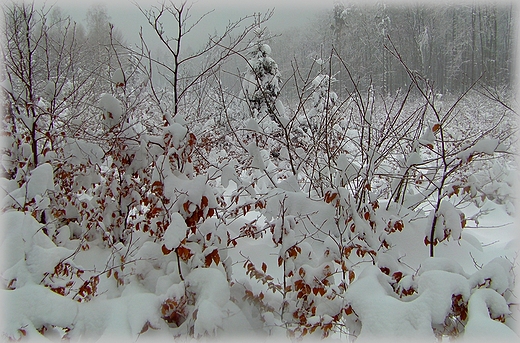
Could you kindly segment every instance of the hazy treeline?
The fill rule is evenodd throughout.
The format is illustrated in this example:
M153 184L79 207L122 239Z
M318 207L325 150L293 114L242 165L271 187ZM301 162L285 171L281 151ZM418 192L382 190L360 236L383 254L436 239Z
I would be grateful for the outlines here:
M316 20L305 28L284 33L272 43L274 55L284 76L292 74L291 60L297 61L300 68L309 68L317 57L326 61L333 46L343 60L333 59L331 71L341 84L336 86L341 93L349 83L349 75L339 73L345 64L363 87L370 83L385 93L391 93L408 85L409 79L399 60L391 52L395 49L409 67L432 81L439 93L459 93L480 77L487 86L511 87L511 70L514 59L513 53L514 23L512 5L503 4L431 5L418 4L388 5L355 5L336 3L335 7L326 13L317 15Z

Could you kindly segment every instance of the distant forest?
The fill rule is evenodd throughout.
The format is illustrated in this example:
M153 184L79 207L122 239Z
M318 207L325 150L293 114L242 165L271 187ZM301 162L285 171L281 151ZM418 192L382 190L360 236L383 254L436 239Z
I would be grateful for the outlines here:
M299 69L307 69L318 58L325 62L331 55L331 48L335 49L341 59L333 58L331 65L321 67L329 70L339 82L334 87L340 93L353 82L346 72L336 72L347 68L359 82L359 86L373 85L376 89L386 94L390 94L409 85L409 77L401 66L401 62L432 82L439 93L460 93L478 79L486 86L511 88L512 76L515 23L512 5L474 4L448 6L415 4L399 5L347 5L336 3L335 7L327 13L317 15L316 21L307 29L299 29L284 33L272 42L273 54L284 77L292 74L296 62Z

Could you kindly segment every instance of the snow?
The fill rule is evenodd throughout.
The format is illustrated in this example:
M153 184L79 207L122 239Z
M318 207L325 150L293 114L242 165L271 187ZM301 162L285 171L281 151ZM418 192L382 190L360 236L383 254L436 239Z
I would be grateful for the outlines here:
M393 340L405 338L411 339L414 338L423 340L428 339L433 339L433 332L431 326L430 310L423 304L413 302L409 303L403 302L389 295L394 292L385 280L387 276L381 273L379 269L375 267L366 267L356 281L350 286L346 300L351 306L362 322L362 327L357 339L391 339Z
M262 131L261 130L258 124L258 123L255 118L251 118L247 121L246 126L246 128L253 131L258 133Z
M106 126L110 128L116 125L120 122L123 112L120 102L112 95L107 93L103 93L100 98L99 102L99 106L103 109L103 118Z
M500 144L498 139L481 139L474 145L472 149L474 152L478 152L487 154L491 155L496 151Z
M271 47L267 44L262 44L260 47L260 51L261 51L267 55L270 55L271 53Z
M137 337L147 322L154 327L159 327L161 322L158 310L160 305L158 296L146 292L134 282L127 286L121 297L113 299L95 299L87 303L81 303L57 294L46 288L27 280L25 284L16 283L18 287L14 290L1 290L1 299L6 315L3 334L18 340L22 333L16 328L24 328L29 339L40 337L36 330L44 326L74 329L67 335L73 340L85 335L90 339L100 339L118 337L118 339L129 339ZM27 261L30 265L34 267L33 263Z
M27 182L21 187L11 192L8 200L13 200L19 204L23 204L27 201L34 199L38 196L45 195L49 191L54 191L53 167L48 163L44 163L31 171L27 178Z
M226 279L222 272L217 269L211 268L196 268L186 278L186 286L187 291L197 295L195 306L197 308L195 317L194 330L195 337L207 335L213 336L220 332L224 333L229 332L235 335L243 333L247 334L253 330L238 307L230 301L230 290Z
M329 78L329 76L327 75L320 74L313 79L312 84L313 86L317 88L318 87L327 86L326 83L328 82Z
M55 95L56 89L56 84L52 81L48 81L44 89L44 96L45 96L47 100L53 100L56 94Z
M112 75L112 82L116 84L117 85L124 85L125 83L125 79L123 70L120 68L119 68L115 70Z
M0 87L1 87L7 91L8 93L12 93L13 92L13 88L11 83L9 79L10 78L5 78L4 80L0 82Z
M421 275L425 272L439 270L462 275L466 277L468 276L462 267L458 262L448 258L440 257L436 257L434 258L428 258L421 262L421 266L418 274Z
M275 102L275 107L277 114L282 122L282 124L284 127L288 127L287 126L290 121L288 118L284 117L286 112L285 106L283 104L280 99L277 99ZM284 120L285 122L285 123L283 122Z
M171 250L179 246L180 242L184 239L186 235L187 227L183 217L178 213L173 213L170 217L170 223L163 237L165 246Z
M284 269L299 271L302 280L311 285L336 268L334 261L341 253L338 247L339 232L336 224L334 203L308 199L308 196L300 190L298 176L290 176L278 181L274 188L251 188L251 194L265 190L268 201L261 212L251 211L248 215L224 224L216 217L206 218L187 244L195 256L191 263L180 262L185 281L181 281L175 254L164 255L161 248L163 244L170 250L180 245L189 230L181 213L183 205L188 200L198 206L205 195L210 206L218 206L212 189L207 185L207 176L200 175L191 179L164 168L157 176L164 184L164 194L171 198L180 197L161 241L149 241L148 233L134 232L135 246L116 244L112 252L93 245L89 250L78 252L72 261L66 258L73 255L78 243L71 240L72 224L57 229L55 241L43 233L42 226L30 214L12 210L4 213L0 249L8 252L1 269L5 287L12 279L15 290L1 290L3 305L17 315L8 318L3 333L17 340L22 334L17 328L24 327L28 338L41 337L37 330L44 324L59 338L65 333L57 328L74 327L67 335L74 341L87 334L92 340L136 339L147 325L153 329L141 335L143 339L172 332L185 332L191 326L195 337L215 336L220 338L277 330L269 325L280 325L275 313L262 312L253 305L241 301L243 292L230 285L228 275L237 275L234 281L248 286L254 293L265 292L265 299L272 305L281 304L277 294L266 292L261 283L240 280L240 262L245 257L253 259L258 270L264 261L268 266L267 272L281 281L283 270L276 267L278 257L297 244L301 250L296 257L285 260ZM360 341L376 338L392 339L434 339L433 326L442 325L451 309L453 294L468 302L468 322L463 338L472 341L475 338L493 337L514 338L512 328L489 317L510 316L508 304L515 282L511 263L499 255L513 256L516 247L511 246L514 225L494 230L484 228L499 221L510 220L502 206L495 205L496 212L479 222L484 227L478 229L461 229L459 210L446 198L439 207L439 228L449 228L453 239L436 246L436 258L428 258L428 250L422 243L423 231L411 221L406 223L404 231L375 237L384 237L394 245L394 249L378 253L377 267L362 263L355 267L356 276L341 297L333 296L341 291L336 286L327 289L324 298L315 297L315 314L307 318L309 324L334 322L332 315L350 305L360 323L357 331ZM116 286L113 278L101 277L98 295L88 302L79 303L36 284L62 260L87 270L102 268L113 259L129 251L129 257L135 260L124 269L125 286ZM256 240L240 241L239 250L220 250L224 245L208 239L204 252L193 243L193 237L206 237L210 234L226 242L228 234L237 236L244 223L260 218L258 226L273 225L272 233ZM27 175L26 188L44 203L50 191L55 191L52 166L44 164ZM177 328L171 328L161 318L160 306L165 299L179 299L186 295L191 300L186 321ZM227 197L245 182L235 169L239 161L234 160L222 167L221 186L227 185ZM416 293L410 296L401 296L392 288L392 273L401 269L403 261L415 272L404 276L397 284L400 289L415 289ZM383 201L376 213L384 224L412 214L394 205L386 212ZM355 210L352 220L357 225L353 235L371 235L372 228ZM86 154L81 158L98 159L101 152L83 143L69 145ZM345 210L355 203L353 195L343 186L337 198ZM207 268L197 260L216 250L222 259ZM337 161L337 167L344 175L353 163L353 158L345 153ZM268 161L265 152L252 143L248 147L251 154ZM487 247L498 232L507 233L504 241ZM484 201L482 209L492 208L488 201ZM389 268L389 276L381 272L380 268ZM40 302L28 310L30 301ZM57 313L50 316L44 309L50 309ZM91 181L77 181L87 187ZM423 225L427 221L422 217L417 223ZM277 246L271 243L284 237ZM459 251L450 256L455 246ZM482 267L475 268L475 263L482 263ZM9 188L14 193L16 184ZM305 237L316 239L317 244Z
M465 161L467 161L469 157L475 154L486 154L491 155L497 152L504 151L508 150L500 143L498 139L481 139L475 143L475 144L461 152L457 154L457 157Z
M246 148L249 153L252 157L252 167L255 168L262 170L265 170L266 166L265 166L263 158L261 152L258 148L254 142L252 142L248 144Z
M3 310L6 315L3 319L3 334L14 339L20 339L22 334L17 328L24 328L27 333L28 339L38 338L39 334L36 330L43 325L54 325L63 328L68 327L72 327L79 311L79 304L71 299L65 298L40 285L29 283L22 287L12 290L0 290L0 293Z
M423 262L424 270L417 277L417 291L419 296L409 302L403 302L392 296L393 292L389 287L386 280L387 276L381 273L379 269L374 267L366 267L348 290L346 300L352 307L363 323L358 339L401 337L405 331L408 339L414 337L425 339L433 336L432 325L443 323L452 306L451 295L461 295L463 299L469 300L468 304L468 322L464 336L465 339L490 338L518 339L515 333L505 325L489 318L488 307L494 318L509 314L510 311L504 298L492 289L478 289L470 295L470 280L458 273L462 271L460 266L445 259L431 259ZM451 269L454 272L437 269ZM392 316L387 315L392 312Z
M436 237L440 240L444 238L445 230L448 230L451 236L452 237L458 240L461 236L462 230L461 218L460 213L450 201L443 199L440 204L437 214Z
M6 270L12 267L17 263L25 258L25 248L24 241L29 240L38 232L42 225L37 222L32 216L16 211L8 212L2 215L2 227L1 242L0 249L4 252L2 260L2 274Z
M239 185L241 182L237 175L234 166L238 163L236 162L238 161L234 160L229 163L229 164L222 167L221 170L221 181L222 187L227 188L229 187L229 181L231 180L235 182L235 185Z
M431 324L442 324L451 309L452 303L451 295L462 295L463 299L469 299L470 289L466 278L459 274L438 270L424 272L418 280L418 289L419 297L413 301L425 304L431 318Z
M82 164L86 164L89 162L95 164L101 164L102 159L105 154L99 145L88 142L83 140L77 139L68 139L66 142L67 157L72 159L72 163L77 165Z
M414 165L422 164L423 162L422 158L420 154L416 152L413 152L407 156L406 162L406 166L409 167L413 166Z
M46 273L51 273L54 271L54 267L61 261L72 255L74 251L61 247L57 247L45 235L36 235L46 240L50 246L46 248L36 243L30 250L26 252L25 260L26 260L28 271L34 276L43 278Z
M198 306L197 318L194 325L194 334L196 337L203 336L208 334L212 336L216 335L218 328L223 326L223 315L220 306L213 302L208 300L201 300Z
M427 146L428 145L434 145L436 139L435 135L433 131L429 126L428 128L426 128L422 136L420 137L419 142L420 143Z
M129 340L137 338L146 323L156 328L160 327L161 320L158 310L160 306L160 300L156 295L149 293L144 293L131 284L126 288L128 289L120 298L110 299L95 299L90 302L77 304L79 310L72 317L75 321L70 336L72 340L81 339L86 333L89 339L102 341L115 339L122 340Z
M465 327L463 338L465 342L483 341L487 341L491 340L501 342L511 342L518 341L520 338L513 330L504 324L490 318L490 314L495 318L510 313L507 303L500 295L493 290L489 289L477 289L471 296L468 303L468 321Z
M485 265L479 270L471 276L470 281L473 287L474 287L480 284L485 284L487 279L490 280L490 288L503 295L508 289L512 290L514 286L514 280L511 272L513 269L512 263L502 257L497 257Z
M230 293L226 278L219 270L212 268L199 268L192 271L186 278L187 290L196 294L197 294L197 303L205 301L214 303L218 307L222 307L229 301Z
M173 124L167 127L166 126L166 131L171 134L173 140L174 146L174 147L179 148L181 143L184 139L187 133L187 129L185 126L178 123L173 123Z

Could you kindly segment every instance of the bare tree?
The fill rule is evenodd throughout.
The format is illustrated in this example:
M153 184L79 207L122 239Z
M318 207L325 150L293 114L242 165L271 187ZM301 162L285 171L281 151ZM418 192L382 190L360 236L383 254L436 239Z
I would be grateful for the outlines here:
M254 19L254 15L244 17L228 24L222 33L211 35L205 45L199 50L193 53L186 53L183 49L183 43L195 27L201 24L211 12L207 12L196 19L192 19L191 12L193 6L184 1L178 5L171 1L167 3L163 3L148 10L138 8L146 18L162 45L167 51L171 60L163 61L153 56L149 47L142 37L141 45L137 52L140 56L145 56L149 61L148 71L151 76L154 68L160 67L166 73L160 72L171 87L173 92L173 111L164 111L166 122L171 123L173 118L178 114L181 101L196 85L209 79L213 72L229 57L239 52L244 51L248 46L249 33L255 28L258 23L247 24L247 20ZM176 25L176 32L171 34L165 31L165 22L172 20ZM260 23L266 22L272 15L272 11L260 18ZM201 66L195 70L189 70L188 65L194 65L197 60ZM156 91L154 91L156 100L160 101ZM151 78L152 88L154 80Z
M71 124L84 110L83 102L93 84L87 79L93 74L87 70L79 71L82 59L83 42L78 34L78 26L67 17L63 18L56 14L50 19L51 9L36 10L33 4L19 4L13 3L2 6L5 24L3 34L5 43L2 48L7 88L5 88L10 101L6 112L15 125L23 143L29 143L31 147L31 168L38 166L45 154L57 148L59 135L54 136L51 132L66 131L74 136L74 128ZM75 109L75 116L66 115L71 109ZM21 156L16 156L21 161L26 160Z

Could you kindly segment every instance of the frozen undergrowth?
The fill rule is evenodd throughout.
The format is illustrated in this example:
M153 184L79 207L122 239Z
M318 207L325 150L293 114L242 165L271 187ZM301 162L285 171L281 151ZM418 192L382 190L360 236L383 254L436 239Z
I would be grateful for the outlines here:
M231 295L240 293L236 286L255 283L239 276L244 270L235 265L232 272L236 285L230 288L221 263L206 268L195 268L180 281L174 261L168 262L158 243L141 242L129 257L136 259L126 267L133 271L126 274L124 287L105 275L99 276L94 298L87 302L78 302L69 296L65 297L41 284L61 262L83 272L81 280L87 280L109 262L113 255L96 248L96 242L89 242L92 248L73 254L83 243L77 239L63 238L59 247L47 236L32 215L10 210L3 215L2 249L3 253L2 277L10 282L2 293L4 316L3 334L14 339L29 338L58 337L65 334L73 340L86 336L92 339L110 338L145 339L157 329L176 335L188 335L191 322L196 337L207 335L211 336L264 334L268 330L277 337L284 337L279 321ZM438 246L438 258L428 258L426 249L420 245L423 235L400 232L391 241L395 249L380 256L377 267L362 263L353 268L357 275L342 296L322 303L308 322L325 323L332 321L329 308L349 308L361 324L358 338L396 337L407 338L434 338L432 327L442 324L453 309L452 296L460 296L460 300L467 305L467 322L464 337L514 337L511 328L492 318L509 318L510 310L503 295L510 301L514 284L511 262L500 257L514 258L515 249L506 243L514 237L513 226L507 225L501 228L464 230L461 241L446 242ZM273 248L268 240L278 238L267 235L261 239L245 238L229 254L232 260L246 257L258 265L265 263L278 283L283 277L283 271L275 268L279 248ZM306 283L311 284L314 278L322 278L323 266L332 263L318 256L335 245L327 243L320 248L300 243L302 250L291 268L304 271ZM165 299L177 299L195 297L185 314L187 319L177 328L168 327L161 317L160 308ZM416 288L416 294L401 299L392 286L395 282L391 275L384 274L380 268L394 269L396 258L406 262L414 273L401 280L400 287ZM302 194L278 191L270 196L274 199L282 193L287 205L287 213L314 214L316 209ZM45 186L30 189L31 195L43 195L51 188L52 173L44 173L44 165L33 172L27 184L30 188L32 176L40 178ZM164 237L164 243L169 250L181 241L168 231L186 224L174 215ZM488 204L495 210L485 219L498 224L508 217L499 206ZM329 216L322 209L314 220L325 224ZM482 248L479 242L499 237L499 241ZM281 300L265 292L265 299L273 305ZM297 242L297 232L291 241L280 248L286 250ZM229 224L229 232L233 232L240 224ZM473 264L478 261L486 264L477 270ZM242 221L258 216L253 211ZM263 287L251 287L257 295ZM420 220L408 230L420 227ZM410 251L410 245L419 247Z
M3 336L12 339L56 338L105 340L115 337L132 340L162 337L239 337L244 336L284 338L288 335L318 338L325 336L342 340L388 338L433 340L436 336L449 335L465 339L516 335L513 331L518 312L514 290L517 243L512 191L515 179L505 160L477 161L469 178L463 173L447 184L436 213L433 201L422 194L428 189L420 179L403 194L401 202L386 199L402 186L381 176L372 178L373 189L366 187L366 203L359 203L353 186L364 172L359 162L361 132L347 126L342 128L350 138L332 170L326 170L333 186L323 190L323 198L307 186L310 179L289 175L286 159L292 152L280 149L280 158L273 158L267 149L274 148L262 139L263 123L251 118L245 124L255 138L244 147L245 155L211 149L207 157L213 161L205 175L197 175L192 154L197 140L179 120L163 128L162 135L142 135L140 145L132 139L128 149L104 153L101 145L81 140L66 139L63 154L77 169L54 168L52 157L32 170L21 167L13 180L3 179L2 271L4 315ZM471 146L462 146L452 158L467 164L473 156L500 153L504 146L489 138ZM397 180L431 165L431 149L417 149L402 162ZM435 258L429 257L428 238L435 215ZM393 172L396 162L389 157L375 171ZM430 137L421 136L419 144L436 144L435 130L428 130ZM299 147L294 156L302 162L312 154ZM124 136L113 137L116 144L129 144ZM302 175L314 177L303 168Z

